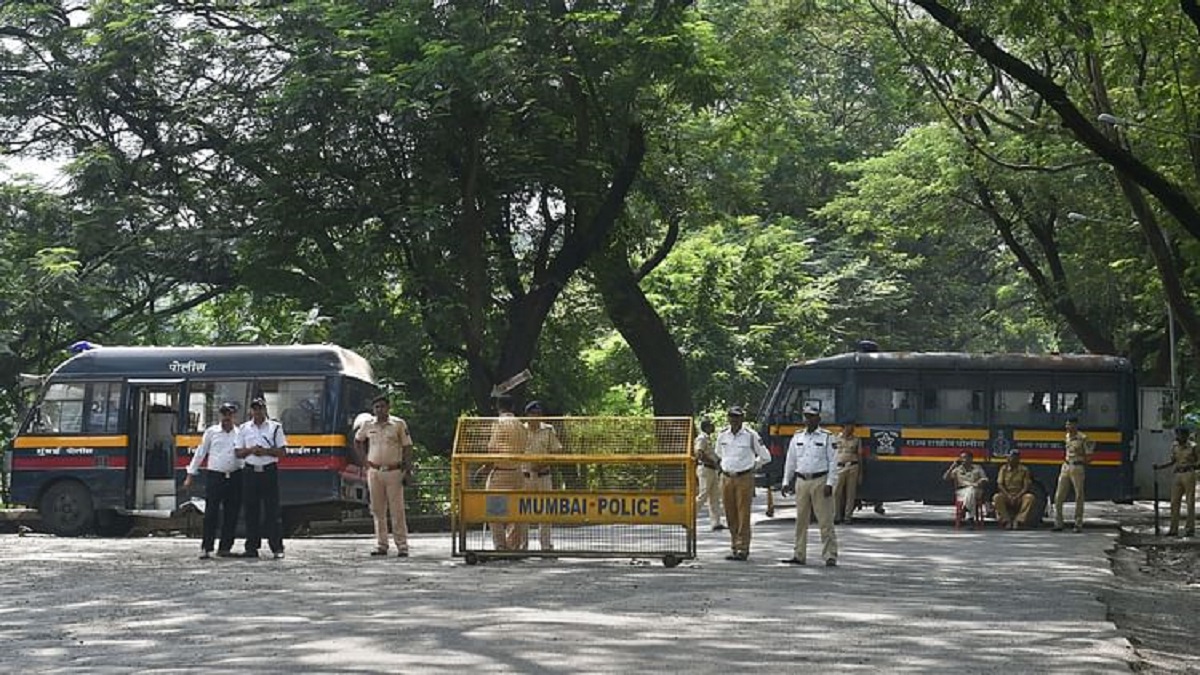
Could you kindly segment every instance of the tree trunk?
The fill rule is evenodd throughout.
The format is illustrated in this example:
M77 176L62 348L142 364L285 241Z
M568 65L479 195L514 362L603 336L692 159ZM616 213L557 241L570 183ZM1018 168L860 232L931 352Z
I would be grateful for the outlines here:
M692 416L693 407L684 361L674 340L664 323L638 285L624 246L614 242L597 254L589 264L608 316L633 351L646 378L653 400L654 413L658 416Z

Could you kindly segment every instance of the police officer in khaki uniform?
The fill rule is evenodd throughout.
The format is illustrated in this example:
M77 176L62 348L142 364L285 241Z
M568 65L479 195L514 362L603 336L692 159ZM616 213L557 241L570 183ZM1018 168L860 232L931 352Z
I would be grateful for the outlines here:
M1155 469L1174 467L1171 495L1170 524L1167 536L1178 536L1178 530L1181 502L1185 497L1187 502L1187 511L1186 536L1190 537L1195 535L1195 496L1196 470L1200 463L1200 458L1195 441L1190 439L1190 430L1186 427L1178 427L1175 431L1175 439L1171 448L1171 460L1161 465L1155 465Z
M487 444L487 452L492 453L515 454L525 452L528 444L528 431L514 412L515 403L509 395L505 394L496 397L495 402L499 414ZM488 464L489 471L486 483L486 490L523 490L526 484L525 468L521 463L507 459ZM494 551L511 551L524 549L527 544L527 524L515 522L492 522L491 527Z
M528 403L524 409L526 417L530 418L526 423L529 436L528 453L532 455L551 455L561 453L563 449L553 425L542 422L538 419L545 414L545 408L541 401L535 400ZM537 492L551 492L554 488L552 468L549 464L528 464L526 471L526 483L528 491ZM537 523L541 551L553 550L552 532L551 523Z
M1000 468L996 486L997 490L993 497L993 503L999 523L1001 527L1014 530L1027 525L1036 498L1031 491L1032 479L1029 469L1020 463L1020 452L1014 449L1010 453L1005 464Z
M959 459L952 463L943 474L943 479L954 483L956 491L956 498L962 510L966 521L974 523L976 507L983 498L983 486L989 480L982 469L974 463L972 453L965 451L960 454Z
M720 461L714 450L715 436L714 438L715 426L710 418L704 417L700 424L701 433L694 440L694 454L697 465L698 493L696 497L697 507L707 505L711 529L717 531L724 529L721 514L722 510Z
M1073 416L1067 419L1065 425L1066 433L1064 443L1064 461L1062 465L1055 495L1055 524L1052 531L1063 531L1063 506L1069 490L1074 489L1076 501L1074 519L1074 532L1082 532L1085 498L1084 486L1086 466L1094 450L1094 443L1084 434L1078 431L1078 418Z
M837 474L837 482L834 492L834 501L836 516L834 520L835 524L850 524L853 519L853 513L857 499L857 490L861 480L861 440L855 436L855 422L849 421L844 423L842 431L835 439Z
M355 448L361 454L366 453L367 478L376 544L371 556L386 556L388 552L388 513L391 517L391 532L400 558L409 556L404 491L404 477L412 468L413 441L406 423L403 419L390 416L390 402L387 395L382 394L375 397L372 403L374 416L358 428L354 436Z
M803 409L805 429L797 431L790 441L784 467L784 492L794 492L796 496L796 519L793 557L783 562L800 565L806 564L807 536L811 516L815 513L820 529L822 541L822 557L827 567L837 566L838 547L834 523L833 489L838 479L838 466L833 434L819 427L820 415L817 404L807 403Z

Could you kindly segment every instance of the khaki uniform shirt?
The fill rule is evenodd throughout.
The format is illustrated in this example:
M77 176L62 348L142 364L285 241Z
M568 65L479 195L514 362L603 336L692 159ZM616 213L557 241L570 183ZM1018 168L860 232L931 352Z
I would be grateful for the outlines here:
M392 418L381 424L373 418L361 426L356 433L355 440L360 441L364 440L368 441L368 449L367 460L378 465L386 465L399 464L403 461L403 447L413 445L406 423L402 418Z
M1177 440L1173 442L1171 449L1171 457L1175 463L1174 470L1182 473L1189 468L1194 470L1200 462L1200 456L1195 442L1189 439L1186 443L1181 443Z
M529 443L527 452L531 454L542 455L557 454L562 452L562 446L556 434L555 429L551 424L532 421L528 423L534 428L529 429ZM543 464L532 464L530 470L540 474L549 470L551 466Z
M694 440L694 453L697 461L710 468L719 469L719 459L716 455L713 445L713 438L711 434L702 431Z
M487 444L487 451L493 453L515 454L525 452L528 442L528 431L518 418L511 413L502 413L497 420ZM497 462L494 467L498 469L514 470L523 469L519 464L512 462Z
M846 437L842 435L838 435L835 440L836 448L837 446L836 463L841 464L860 461L861 438L853 437Z
M1084 462L1089 458L1093 451L1094 447L1094 443L1084 434L1077 432L1074 437L1066 436L1064 441L1065 453L1064 461L1067 463Z
M1023 465L1019 465L1014 469L1006 463L1000 467L997 482L997 488L1003 493L1007 495L1018 495L1026 491L1029 487L1032 481L1029 469Z

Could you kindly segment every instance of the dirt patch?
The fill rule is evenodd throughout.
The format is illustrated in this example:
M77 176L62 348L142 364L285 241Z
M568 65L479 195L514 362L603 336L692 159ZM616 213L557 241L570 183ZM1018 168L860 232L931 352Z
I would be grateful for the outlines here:
M1200 673L1200 645L1195 636L1200 617L1200 540L1159 538L1147 533L1124 529L1110 556L1115 578L1103 598L1109 610L1109 618L1128 639L1141 659L1134 667L1143 672L1179 672Z

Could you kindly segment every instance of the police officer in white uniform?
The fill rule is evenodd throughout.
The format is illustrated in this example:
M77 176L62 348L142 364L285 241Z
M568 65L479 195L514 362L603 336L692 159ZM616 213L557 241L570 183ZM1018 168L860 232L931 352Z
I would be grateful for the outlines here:
M201 442L187 468L187 475L183 484L184 489L190 489L195 476L199 474L201 464L206 462L205 489L205 506L200 559L210 559L219 525L221 533L217 556L231 558L237 521L241 510L243 477L241 472L244 462L235 454L240 432L235 420L239 405L233 402L225 402L219 407L220 421L204 430Z
M810 518L815 511L822 539L822 556L826 566L832 567L837 565L838 548L834 525L833 492L837 479L836 451L833 434L819 427L820 413L816 403L806 403L803 409L806 428L795 433L789 444L784 469L784 491L796 493L796 516L794 556L784 562L800 565L806 565L807 537Z

